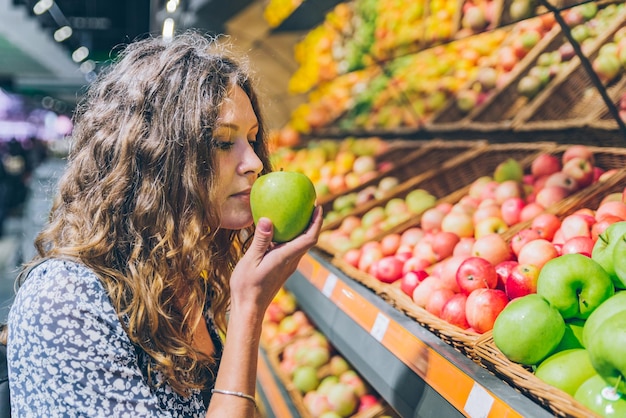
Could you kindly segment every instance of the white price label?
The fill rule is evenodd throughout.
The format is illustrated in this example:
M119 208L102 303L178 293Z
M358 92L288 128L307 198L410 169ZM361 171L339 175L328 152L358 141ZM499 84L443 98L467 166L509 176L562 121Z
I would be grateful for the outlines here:
M331 273L330 273L326 279L322 288L322 292L326 297L330 298L336 285L338 280L337 276Z
M476 383L474 383L467 400L464 408L470 418L487 418L494 402L494 398L481 386Z
M370 332L370 333L377 341L381 342L388 328L390 322L389 318L382 314L383 313L378 312L374 323Z

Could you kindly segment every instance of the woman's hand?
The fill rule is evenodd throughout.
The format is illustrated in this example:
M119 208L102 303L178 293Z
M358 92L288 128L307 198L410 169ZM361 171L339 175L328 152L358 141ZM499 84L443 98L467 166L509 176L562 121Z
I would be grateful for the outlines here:
M273 227L270 220L262 217L258 222L252 243L233 271L230 282L231 290L231 308L246 306L256 310L262 314L283 284L296 269L301 258L307 251L317 243L322 224L322 210L320 206L314 209L311 223L305 232L291 241L278 245L272 243Z

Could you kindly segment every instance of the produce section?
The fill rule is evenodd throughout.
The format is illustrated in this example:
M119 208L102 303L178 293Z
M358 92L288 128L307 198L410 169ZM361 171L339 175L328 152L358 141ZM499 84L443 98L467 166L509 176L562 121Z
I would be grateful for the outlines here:
M624 405L623 324L618 307L624 287L624 255L626 131L624 127L626 50L626 11L623 2L539 2L509 1L413 2L357 0L339 3L296 49L300 68L291 80L293 93L308 94L309 100L294 111L285 131L298 132L300 139L279 150L278 166L305 172L314 180L325 215L321 238L286 285L313 325L399 416L619 416ZM338 151L346 142L355 153L363 139L377 143L377 137L387 145L366 155L368 163L351 167L359 157ZM383 158L395 148L404 158ZM318 167L304 162L317 153ZM397 370L401 378L387 377L388 369ZM318 150L324 143L326 162ZM279 386L291 384L278 376Z

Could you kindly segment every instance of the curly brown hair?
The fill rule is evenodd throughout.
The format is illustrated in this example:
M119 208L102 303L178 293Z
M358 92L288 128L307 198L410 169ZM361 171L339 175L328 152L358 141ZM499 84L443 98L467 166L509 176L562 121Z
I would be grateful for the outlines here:
M132 342L146 351L174 389L182 394L205 385L205 371L216 362L192 347L192 331L202 318L201 312L210 304L216 324L225 332L230 293L228 279L252 232L252 227L237 231L220 229L220 215L213 195L218 169L212 136L222 103L234 86L239 85L249 97L259 122L256 151L264 166L264 173L271 170L262 115L249 72L224 39L187 31L166 42L159 38L149 38L129 44L110 67L92 84L76 111L72 147L65 172L59 183L59 193L51 209L49 222L35 240L38 257L69 257L77 259L93 270L103 282Z

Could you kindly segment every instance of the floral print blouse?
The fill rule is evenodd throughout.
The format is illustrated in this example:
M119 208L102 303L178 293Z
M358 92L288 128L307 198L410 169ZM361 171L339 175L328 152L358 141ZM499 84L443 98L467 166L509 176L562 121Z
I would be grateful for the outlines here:
M99 278L86 266L68 260L50 259L35 267L17 293L9 314L8 325L9 338L7 349L12 416L19 417L204 417L212 381L206 391L194 391L187 397L180 396L167 384L149 385L147 371L150 358L141 348L130 342ZM216 351L216 357L220 359L223 346L207 310L205 317ZM151 382L163 383L163 376L153 371Z

